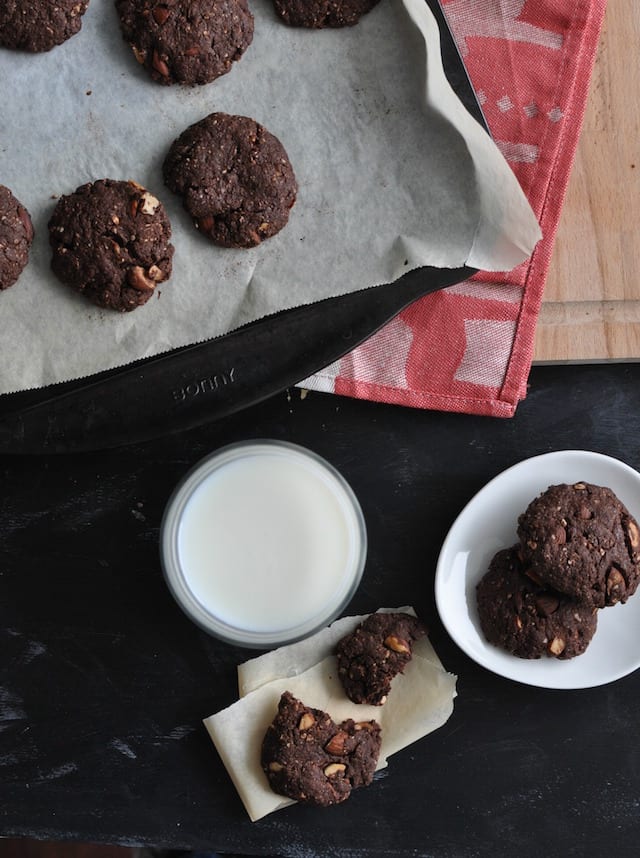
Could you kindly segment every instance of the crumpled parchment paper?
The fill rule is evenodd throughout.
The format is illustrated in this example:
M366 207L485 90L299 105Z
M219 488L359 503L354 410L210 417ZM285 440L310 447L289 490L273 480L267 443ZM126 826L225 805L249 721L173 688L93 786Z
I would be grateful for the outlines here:
M392 281L409 270L426 265L508 270L528 257L540 235L538 224L513 174L492 141L464 109L448 85L442 68L437 24L424 0L384 0L351 29L315 31L289 28L276 18L270 0L250 2L255 18L254 42L229 74L204 87L163 87L151 81L121 37L114 4L108 0L92 0L79 34L47 54L33 55L0 49L0 78L4 95L0 121L0 180L30 209L36 232L30 261L17 284L0 295L0 394L75 378L229 332L240 325L276 311ZM194 229L179 200L162 183L162 162L172 141L189 125L215 110L252 116L280 138L294 166L300 191L287 228L251 251L217 248ZM58 282L51 272L47 225L57 198L84 183L106 177L138 181L161 199L172 222L175 251L173 276L144 307L125 315L100 309Z

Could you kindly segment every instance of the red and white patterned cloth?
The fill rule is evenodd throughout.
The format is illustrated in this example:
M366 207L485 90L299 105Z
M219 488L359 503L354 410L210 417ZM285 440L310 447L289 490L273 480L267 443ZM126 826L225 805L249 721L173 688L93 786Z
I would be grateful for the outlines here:
M558 222L581 128L589 84L607 0L442 0L442 5L495 142L514 171L540 223L544 235L530 259L512 271L498 274L480 272L469 280L420 299L361 346L303 383L303 387L410 407L510 417L524 397L533 354L535 329Z

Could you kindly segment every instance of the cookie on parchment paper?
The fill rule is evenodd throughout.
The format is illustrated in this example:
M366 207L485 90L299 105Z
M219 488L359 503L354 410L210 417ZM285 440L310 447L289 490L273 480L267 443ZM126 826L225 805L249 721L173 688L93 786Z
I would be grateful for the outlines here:
M291 26L311 28L337 28L354 25L380 1L378 0L273 0L276 13L281 19Z
M551 486L529 504L518 520L518 535L521 545L521 554L528 571L542 582L595 607L603 607L625 602L636 590L640 581L640 530L636 521L610 488L581 482Z
M230 71L234 62L240 59L253 40L254 19L246 0L115 0L123 37L130 45L137 61L146 68L152 79L162 84L202 85L211 82Z
M413 643L426 634L426 628L416 617L409 614L377 612L369 616L352 632L341 639L336 648L338 674L347 695L354 703L367 703L371 705L383 705L390 691L393 678L403 671L412 656Z
M172 144L163 164L164 179L168 187L182 197L184 207L191 216L197 229L218 245L231 248L249 248L278 233L287 223L297 195L297 183L293 169L282 143L263 126L251 118L218 112L209 115L186 129Z
M482 631L488 642L524 659L536 659L546 655L565 660L582 654L587 648L597 628L597 610L571 597L538 584L525 574L519 556L520 547L516 546L499 551L493 558L488 569L476 587L478 614Z
M155 196L136 182L102 179L79 187L74 192L59 199L49 222L49 235L52 252L51 268L61 281L99 306L122 312L133 310L147 302L154 293L157 285L171 276L174 249L170 242L171 226L163 206Z
M16 282L28 262L30 248L33 240L34 232L32 222L28 211L15 197L9 188L0 184L0 291L7 289Z
M281 696L276 716L264 736L261 751L261 765L273 791L297 801L322 806L337 804L347 799L353 789L370 784L376 768L381 744L380 726L374 721L355 722L351 718L337 725L326 712L307 706L286 690Z
M82 18L88 7L89 0L23 0L1 0L0 5L0 47L22 50L35 53L48 51L66 41L81 30Z

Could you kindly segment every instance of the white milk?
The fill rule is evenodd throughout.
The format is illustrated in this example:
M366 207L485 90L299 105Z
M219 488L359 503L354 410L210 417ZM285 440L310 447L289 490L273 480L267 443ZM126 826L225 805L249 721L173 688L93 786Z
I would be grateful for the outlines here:
M362 571L366 541L360 508L355 497L340 475L318 457L296 446L269 442L256 442L233 446L206 460L191 476L174 502L178 509L172 539L177 578L181 579L178 589L186 591L187 610L197 622L226 638L242 641L247 632L253 646L305 635L333 618L353 594ZM177 599L183 602L172 581L165 548L165 571Z

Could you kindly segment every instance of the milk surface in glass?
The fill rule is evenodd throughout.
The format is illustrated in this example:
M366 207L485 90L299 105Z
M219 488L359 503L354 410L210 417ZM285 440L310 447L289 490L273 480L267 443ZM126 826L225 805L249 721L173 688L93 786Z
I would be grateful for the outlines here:
M208 612L235 628L263 632L292 628L310 619L344 594L354 566L357 549L357 526L353 511L341 486L334 477L315 461L285 450L274 450L231 460L212 471L196 489L184 507L178 535L178 553L183 576L194 597Z

